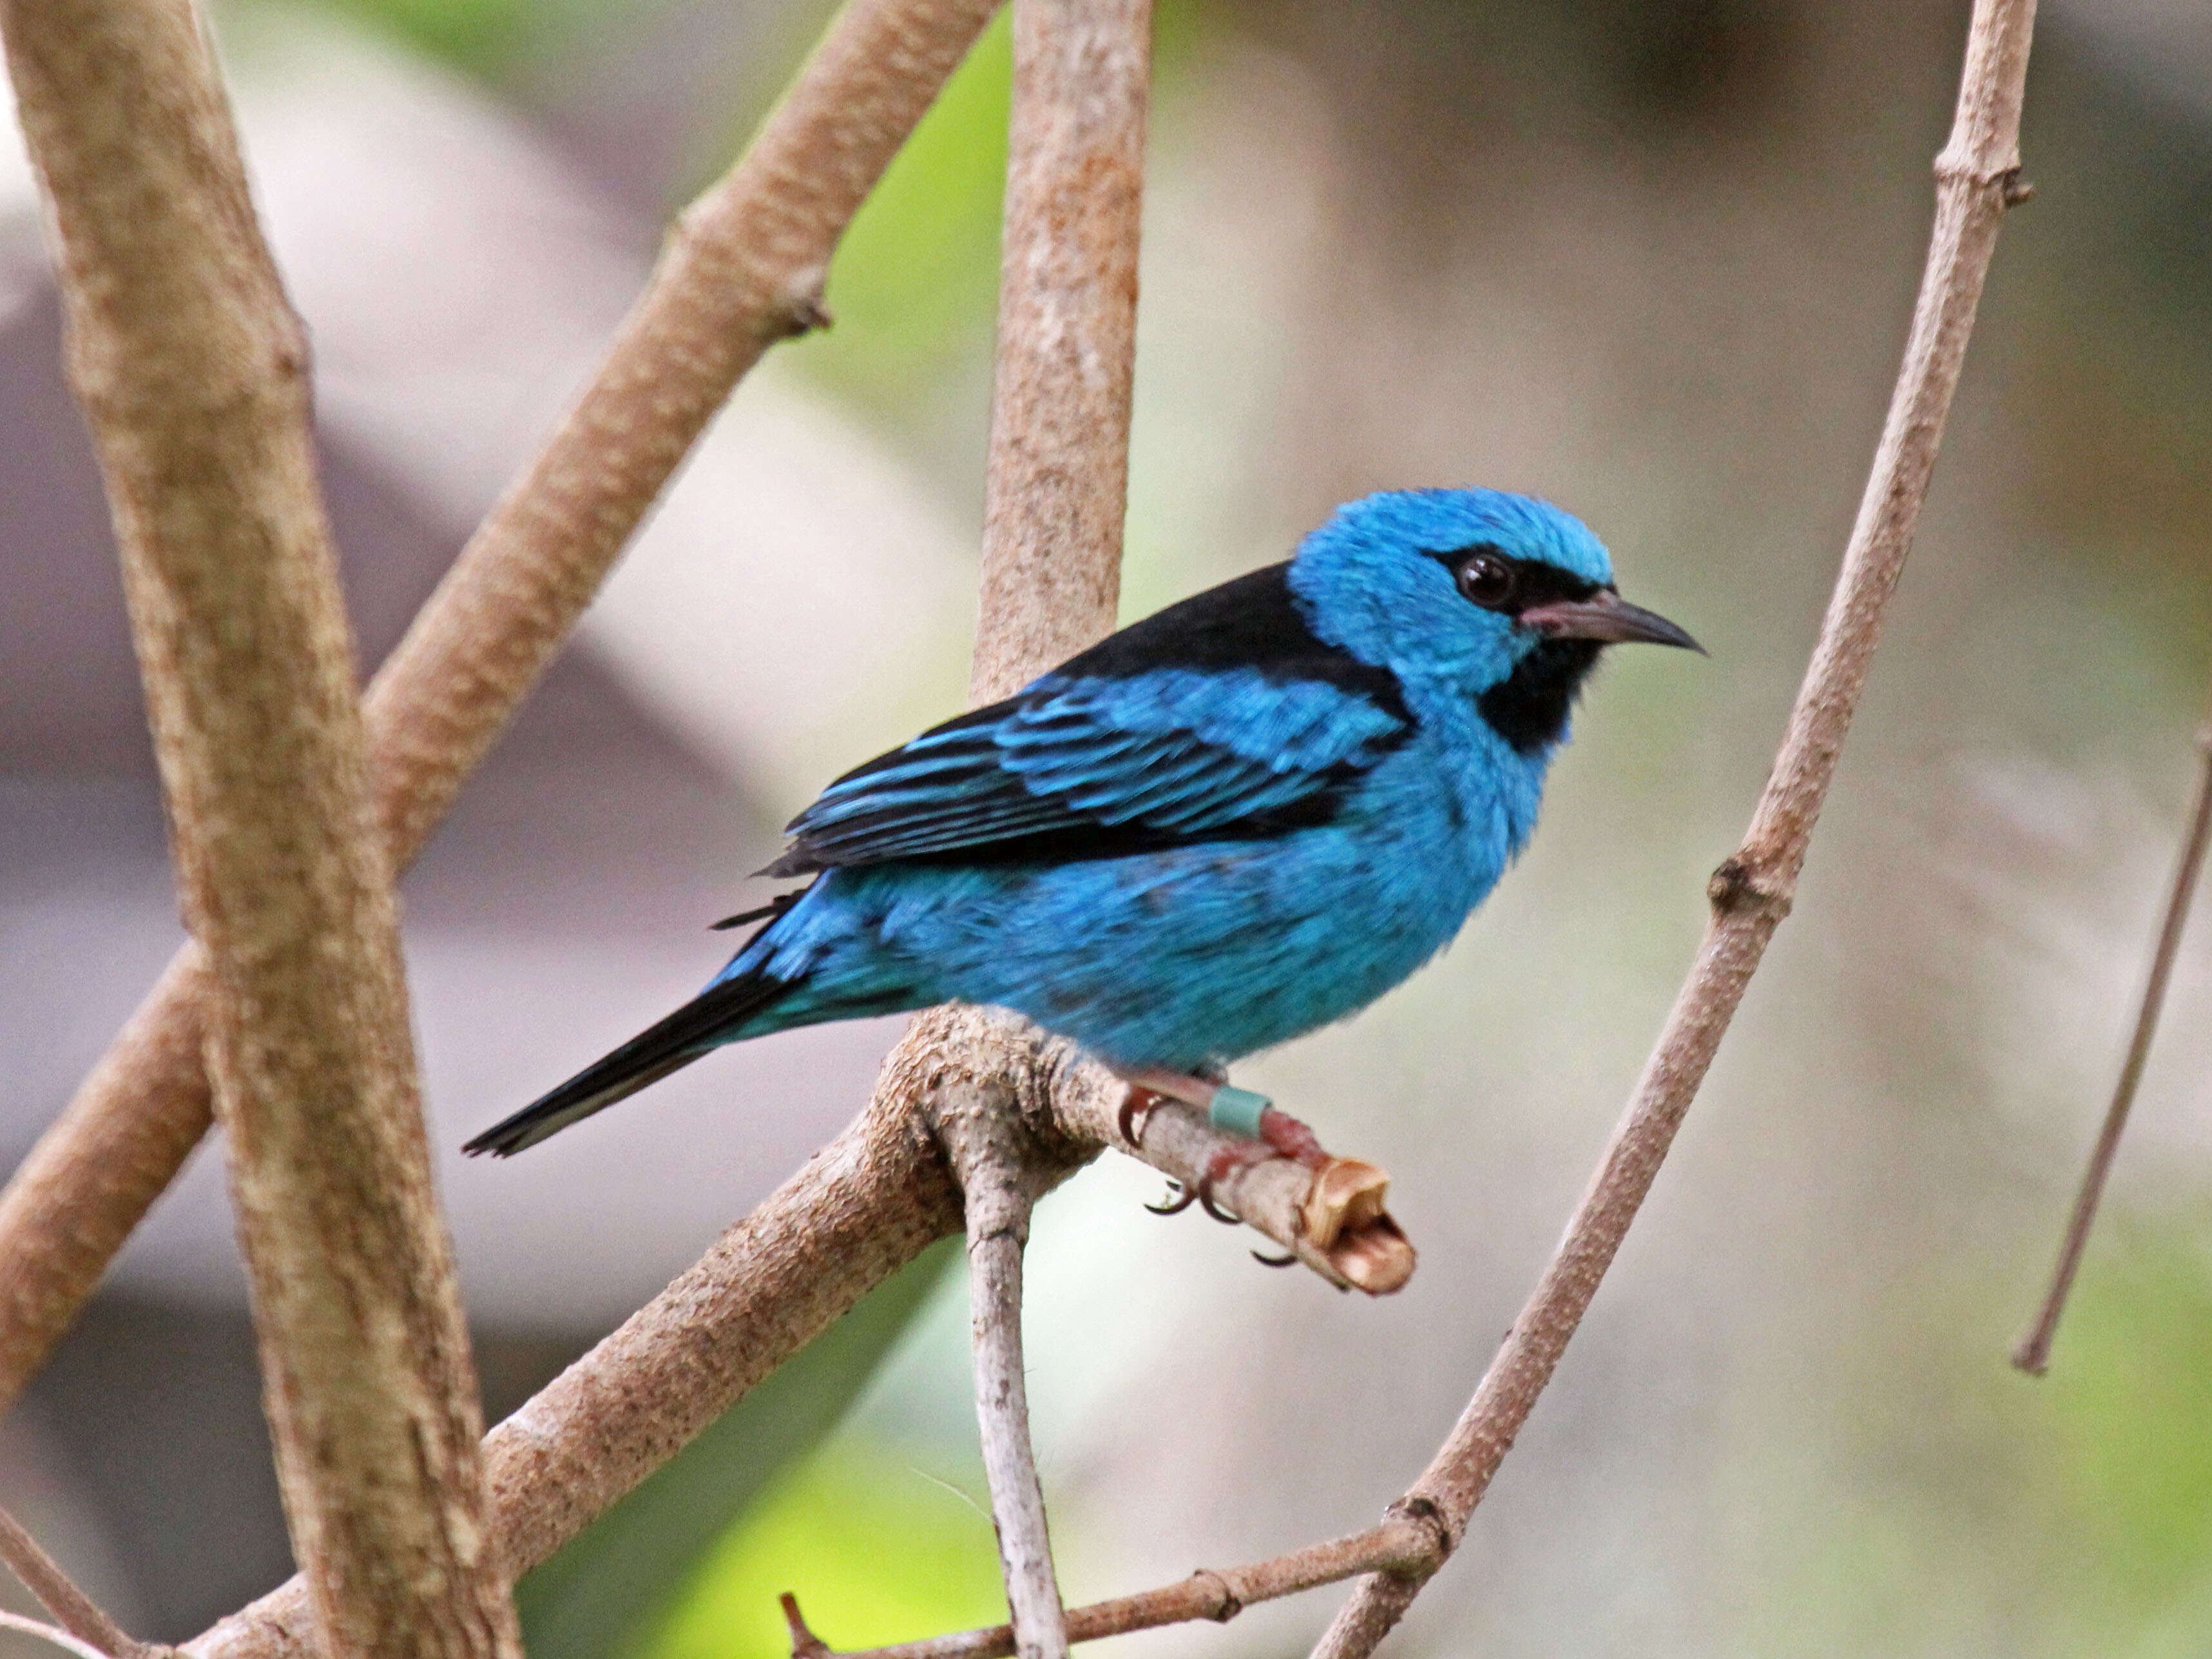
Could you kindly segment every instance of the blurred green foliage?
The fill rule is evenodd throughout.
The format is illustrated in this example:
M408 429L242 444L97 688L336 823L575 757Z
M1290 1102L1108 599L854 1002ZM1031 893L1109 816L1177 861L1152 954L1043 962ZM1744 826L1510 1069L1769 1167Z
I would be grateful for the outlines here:
M912 1468L898 1449L855 1442L835 1443L781 1480L712 1552L656 1638L641 1650L650 1659L784 1659L791 1650L777 1596L792 1591L818 1634L837 1649L867 1647L1005 1621L993 1528L976 1502Z
M878 412L896 412L933 388L963 358L980 362L989 348L994 313L1012 60L1008 13L1001 12L951 80L852 223L833 262L826 289L834 326L793 348L794 359L840 393Z
M2132 1656L2160 1659L2212 1652L2212 1262L2197 1227L2163 1228L2115 1214L2093 1245L2045 1380L2030 1382L2008 1367L1991 1315L2018 1302L2020 1285L1964 1273L1942 1285L1910 1322L1888 1305L1889 1327L1903 1338L1847 1370L1838 1454L1849 1468L1817 1472L1791 1461L1805 1449L1762 1446L1769 1498L1744 1504L1765 1525L1746 1565L1759 1589L1746 1625L1747 1651L1802 1658L1884 1652ZM1808 1513L1801 1502L1817 1496L1826 1506Z
M2088 1563L2113 1618L2141 1617L2212 1590L2212 1263L2197 1240L2132 1230L2094 1255L2046 1379L2052 1474L2067 1510L2060 1532ZM2212 1647L2212 1627L2200 1626L2197 1653Z
M557 3L550 13L543 0L331 0L336 8L408 43L426 54L477 75L490 75L546 34L549 23L559 20L568 6ZM605 10L625 8L631 0L605 0Z
M817 1446L840 1420L957 1256L952 1240L941 1241L863 1299L853 1310L744 1397L668 1463L517 1586L517 1599L531 1659L593 1659L638 1650L695 1566L709 1550L718 1563L729 1556L728 1528L781 1474ZM761 1524L757 1516L739 1522L740 1537ZM770 1499L763 1513L781 1513L781 1497Z

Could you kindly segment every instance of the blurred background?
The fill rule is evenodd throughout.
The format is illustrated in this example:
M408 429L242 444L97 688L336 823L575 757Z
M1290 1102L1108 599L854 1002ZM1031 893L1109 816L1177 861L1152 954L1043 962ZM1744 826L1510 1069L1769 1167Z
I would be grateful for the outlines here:
M1856 503L1911 310L1967 15L1966 0L1159 0L1125 616L1280 556L1340 499L1385 485L1475 482L1540 492L1583 515L1613 546L1626 592L1692 627L1712 658L1624 654L1590 693L1531 853L1448 957L1374 1010L1239 1074L1398 1177L1392 1204L1423 1252L1408 1290L1374 1304L1254 1266L1237 1231L1143 1213L1158 1178L1110 1158L1042 1207L1028 1324L1042 1468L1070 1596L1111 1595L1365 1525L1425 1462L1521 1304L1615 1118L1699 932L1705 874L1734 845L1768 764ZM2122 1044L2182 822L2212 652L2212 15L2191 0L2046 0L2026 120L2033 204L2008 222L1913 563L1798 900L1624 1255L1456 1559L1395 1639L1405 1655L2204 1655L2212 1636L2212 918L2192 928L2107 1211L2046 1382L2009 1370ZM507 1412L684 1266L855 1111L897 1023L793 1034L728 1053L514 1163L463 1163L458 1143L672 1006L724 958L704 924L744 904L779 824L835 772L958 708L971 626L1009 57L1002 17L862 213L830 277L834 331L780 350L744 384L569 649L406 884L407 937L434 1127L492 1416ZM315 341L325 474L365 661L377 659L580 380L642 279L668 214L728 161L829 17L819 0L226 0L216 15L270 232ZM776 1591L847 1648L1001 1618L970 1412L959 1261L940 1246L521 1589L535 1658L742 1659L783 1652ZM179 942L156 792L96 474L60 373L57 309L12 118L0 155L0 1155L20 1158ZM180 1639L289 1571L215 1147L154 1215L0 1440L0 1496L139 1634ZM1328 1591L1114 1650L1251 1656L1300 1652L1337 1601Z

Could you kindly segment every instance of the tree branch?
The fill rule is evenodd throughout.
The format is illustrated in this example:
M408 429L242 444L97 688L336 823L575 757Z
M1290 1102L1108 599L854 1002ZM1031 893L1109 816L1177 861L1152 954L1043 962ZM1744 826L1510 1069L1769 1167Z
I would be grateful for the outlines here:
M2051 1282L2033 1326L2014 1350L2013 1364L2033 1376L2045 1375L2058 1322L2065 1308L2131 1107L2145 1069L2194 891L2212 841L2212 715L2209 715L2195 738L2202 762L2197 797L2174 875L2127 1054L2073 1206Z
M1790 908L1813 831L1877 645L1882 616L1911 544L2005 209L2020 198L2018 137L2034 0L1976 0L1954 129L1935 164L1938 207L1911 336L1856 526L1784 740L1741 849L1717 869L1709 889L1713 914L1699 950L1622 1121L1554 1256L1451 1434L1407 1497L1435 1506L1453 1548L1551 1375L1649 1189L1775 929ZM1364 1579L1314 1650L1315 1659L1364 1659L1396 1623L1434 1570L1376 1573Z
M484 1455L493 1547L516 1576L540 1564L894 1270L962 1225L960 1196L921 1109L939 1068L912 1032L892 1052L867 1109L684 1273L485 1437ZM295 1578L186 1644L199 1659L304 1659L314 1635L302 1584Z
M114 519L186 916L217 988L208 1011L209 1061L231 1152L233 1194L252 1294L270 1425L292 1534L332 1655L520 1656L514 1607L484 1539L476 1385L445 1231L431 1190L388 864L368 811L352 648L313 468L305 343L255 222L234 133L196 11L182 0L7 0L0 13L25 129L58 242L71 383L90 424Z
M68 1631L9 1612L0 1611L0 1630L14 1631L48 1644L65 1653L83 1656L83 1659L103 1659L103 1650ZM141 1649L141 1652L155 1653L165 1651L161 1650ZM110 1654L104 1659L114 1659Z
M173 1650L137 1641L83 1591L11 1514L0 1508L0 1559L70 1635L114 1659L152 1659Z
M1112 629L1118 599L1133 371L1134 330L1150 45L1151 0L1015 0L1013 89L978 624L970 694L978 704L1004 696Z
M209 1022L210 1060L233 1148L234 1190L254 1297L271 1420L295 1543L337 1650L520 1655L513 1611L482 1540L475 1388L450 1261L430 1190L387 870L363 811L362 747L350 646L311 459L304 344L258 232L211 56L188 5L80 3L6 9L9 63L61 249L72 380L90 422L109 489L188 916L219 986Z
M590 388L474 537L370 688L365 708L370 787L395 867L409 863L560 645L660 489L732 388L771 343L817 324L823 274L850 217L995 9L996 0L852 0L740 162L688 210ZM127 1237L208 1128L211 1105L202 1060L205 959L187 946L0 1195L0 1408L18 1397ZM30 0L10 0L9 16L37 12Z
M1048 1114L1025 1113L1023 1089L990 1063L1007 1047L994 1039L1003 1020L982 1011L955 1007L933 1012L918 1026L925 1051L940 1058L933 1069L931 1097L922 1103L962 1188L971 1282L971 1323L979 1429L1006 1595L1023 1659L1066 1654L1068 1639L1050 1549L1045 1510L1030 1437L1022 1341L1023 1257L1034 1200L1097 1152L1096 1144L1081 1148L1054 1134ZM1013 1054L1024 1059L1036 1046L1017 1037Z
M1363 1532L1308 1546L1255 1564L1229 1569L1201 1569L1174 1585L1070 1610L1066 1616L1069 1639L1080 1642L1199 1620L1226 1623L1248 1606L1316 1588L1365 1572L1431 1571L1445 1553L1439 1526L1429 1518L1401 1516ZM793 1597L784 1601L793 1633L793 1659L1008 1659L1016 1653L1012 1626L1004 1625L887 1647L837 1654L807 1629Z

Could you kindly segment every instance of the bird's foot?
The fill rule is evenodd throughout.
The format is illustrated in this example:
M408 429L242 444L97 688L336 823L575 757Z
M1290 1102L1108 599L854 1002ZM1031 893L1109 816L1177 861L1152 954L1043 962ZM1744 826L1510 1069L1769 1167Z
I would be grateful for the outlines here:
M1125 1141L1133 1149L1140 1146L1146 1121L1161 1103L1171 1099L1211 1113L1217 1097L1224 1093L1266 1104L1264 1097L1251 1095L1247 1091L1226 1090L1225 1073L1209 1065L1193 1074L1152 1067L1120 1069L1118 1073L1130 1086L1117 1115L1117 1126Z
M1389 1179L1374 1164L1328 1154L1310 1127L1274 1108L1266 1097L1231 1086L1217 1067L1207 1076L1152 1069L1120 1071L1129 1090L1119 1110L1117 1125L1125 1146L1139 1150L1150 1115L1170 1099L1204 1110L1212 1127L1227 1137L1195 1182L1172 1181L1166 1202L1146 1206L1157 1214L1176 1214L1196 1203L1224 1224L1239 1221L1218 1196L1244 1172L1279 1159L1291 1162L1313 1173L1286 1235L1298 1242L1290 1256L1255 1256L1273 1267L1320 1257L1333 1281L1381 1295L1399 1288L1413 1271L1414 1253L1383 1207Z
M1253 1126L1257 1133L1240 1135L1237 1142L1215 1152L1194 1193L1198 1202L1217 1220L1234 1223L1239 1218L1224 1211L1215 1200L1214 1189L1246 1169L1275 1158L1286 1158L1317 1171L1333 1161L1309 1126L1270 1105L1262 1105L1254 1116Z
M1132 1082L1117 1115L1117 1127L1123 1140L1133 1150L1141 1148L1144 1131L1152 1112L1170 1097L1159 1090ZM1162 1202L1143 1206L1151 1212L1164 1216L1176 1215L1199 1200L1198 1188L1171 1179L1168 1194Z
M1133 1150L1141 1146L1144 1130L1152 1113L1167 1097L1151 1088L1132 1084L1118 1112L1117 1127L1123 1139Z

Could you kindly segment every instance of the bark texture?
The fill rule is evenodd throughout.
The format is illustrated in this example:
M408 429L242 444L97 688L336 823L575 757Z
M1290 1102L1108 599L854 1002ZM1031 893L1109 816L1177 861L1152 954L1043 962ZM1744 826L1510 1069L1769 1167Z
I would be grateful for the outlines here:
M90 423L118 533L186 919L211 969L206 1052L231 1150L232 1188L253 1297L266 1397L293 1541L333 1654L520 1656L515 1616L484 1532L476 1388L445 1234L432 1192L383 840L369 817L353 654L313 464L305 343L255 223L232 124L196 14L184 0L11 0L0 13L25 126L59 243L70 380Z
M1111 630L1117 605L1126 501L1150 48L1150 0L1015 0L1014 75L981 580L971 693L979 704L1000 696Z

